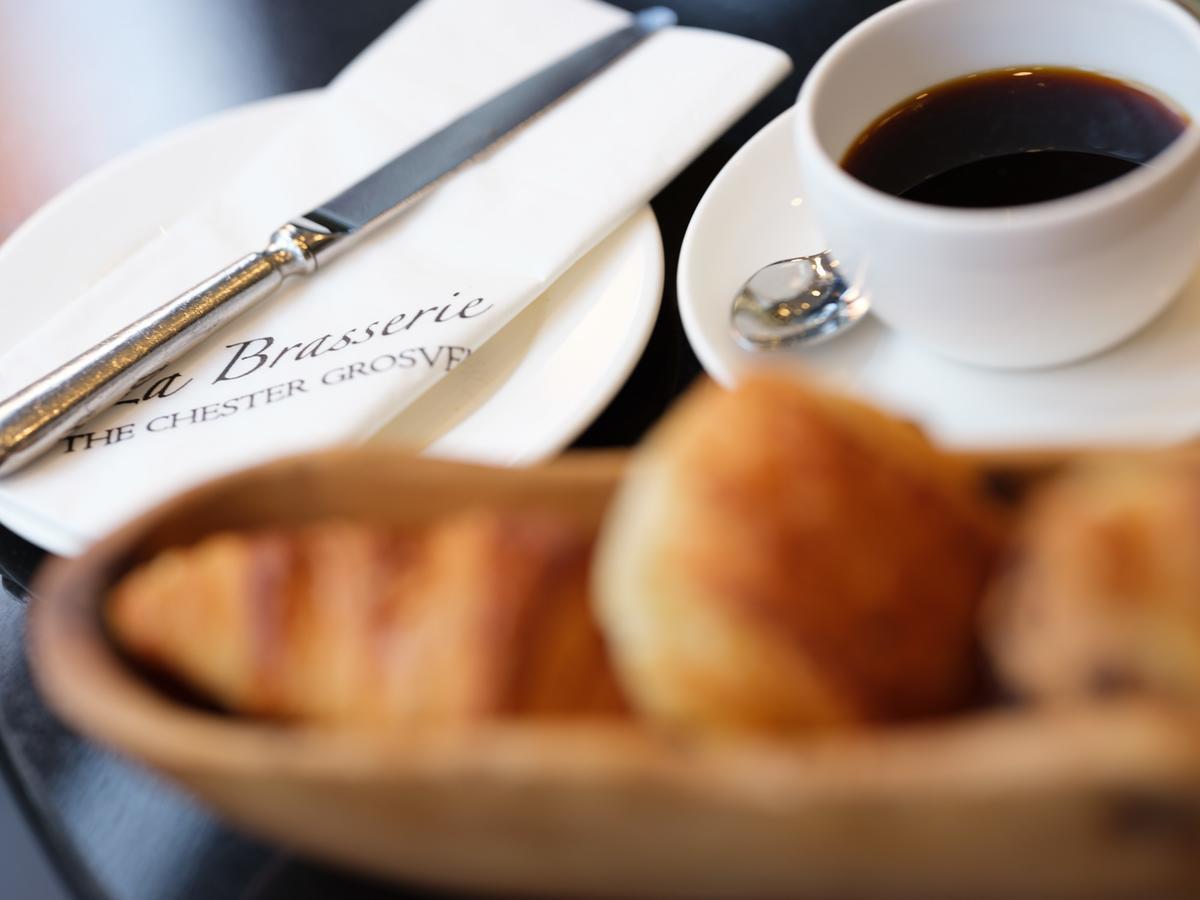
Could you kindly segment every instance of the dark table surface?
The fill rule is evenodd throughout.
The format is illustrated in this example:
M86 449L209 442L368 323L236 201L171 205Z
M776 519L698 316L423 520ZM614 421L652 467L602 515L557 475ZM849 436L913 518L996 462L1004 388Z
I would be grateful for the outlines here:
M153 137L213 112L276 94L321 86L409 7L409 0L106 0L0 0L0 241L42 204L88 170ZM417 897L424 892L375 884L294 857L228 830L173 787L69 733L42 705L31 683L22 647L29 579L44 553L0 526L0 900L55 898L138 900ZM801 77L830 42L887 0L673 0L683 24L715 28L756 38L787 50L797 71L665 189L652 203L663 233L668 272L663 307L648 349L627 385L578 442L585 446L626 445L635 441L700 370L681 332L674 297L674 268L685 227L702 192L736 149L793 101ZM36 303L36 284L24 296L0 298L1 303ZM634 9L650 4L621 0L619 5Z

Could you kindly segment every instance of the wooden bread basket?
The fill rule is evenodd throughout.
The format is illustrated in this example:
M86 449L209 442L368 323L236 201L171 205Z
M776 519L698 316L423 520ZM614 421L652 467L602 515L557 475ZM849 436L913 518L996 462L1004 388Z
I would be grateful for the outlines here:
M595 529L622 468L620 454L575 455L534 470L497 470L415 458L381 448L298 457L224 478L173 500L96 545L78 560L55 560L40 574L31 613L31 654L39 682L54 707L78 730L169 775L240 826L305 852L383 876L454 888L552 897L737 898L1159 898L1200 896L1200 721L1149 701L1110 703L1063 713L1024 708L981 712L925 724L777 741L748 739L694 742L625 724L494 724L456 731L382 737L261 721L209 712L168 695L127 665L106 636L98 608L108 589L129 567L163 549L221 529L290 524L336 516L405 525L478 504L556 509ZM1062 460L1045 455L979 458L981 475L1015 493Z

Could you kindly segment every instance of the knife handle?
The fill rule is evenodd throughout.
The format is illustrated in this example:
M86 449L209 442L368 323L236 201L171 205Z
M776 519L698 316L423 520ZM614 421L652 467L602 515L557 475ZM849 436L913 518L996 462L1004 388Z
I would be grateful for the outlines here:
M0 403L0 476L10 474L28 463L89 418L113 405L143 378L188 350L215 330L278 289L288 277L311 274L317 267L317 257L343 236L316 229L301 219L277 230L264 250L245 256L213 276L128 325Z

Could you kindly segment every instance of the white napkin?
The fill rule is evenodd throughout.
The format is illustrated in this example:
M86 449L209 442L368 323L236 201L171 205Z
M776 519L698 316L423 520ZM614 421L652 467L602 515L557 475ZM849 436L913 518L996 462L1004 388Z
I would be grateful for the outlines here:
M361 441L469 355L661 187L790 69L788 58L774 48L734 36L675 27L654 35L505 143L452 178L394 222L311 279L300 279L169 366L28 468L0 482L0 507L66 525L85 542L182 488L235 468L340 442ZM246 147L248 162L220 194L146 246L0 360L0 394L4 396L247 252L261 248L272 229L317 204L479 103L565 54L628 22L629 14L592 0L423 0L338 75L299 124L266 147Z

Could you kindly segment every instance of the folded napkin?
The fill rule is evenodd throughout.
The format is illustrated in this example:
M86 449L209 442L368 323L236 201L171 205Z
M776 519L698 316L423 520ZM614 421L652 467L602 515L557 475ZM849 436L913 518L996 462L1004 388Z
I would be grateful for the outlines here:
M299 280L144 382L117 406L78 429L36 464L0 482L0 508L64 525L83 543L178 490L223 472L287 454L366 438L475 350L652 195L789 70L782 52L744 38L676 27L655 35L313 278ZM629 20L629 14L593 0L423 0L339 74L297 124L266 147L247 148L247 164L215 198L156 238L7 354L0 363L0 394L4 396L242 255L262 246L273 228L312 207L489 97Z

